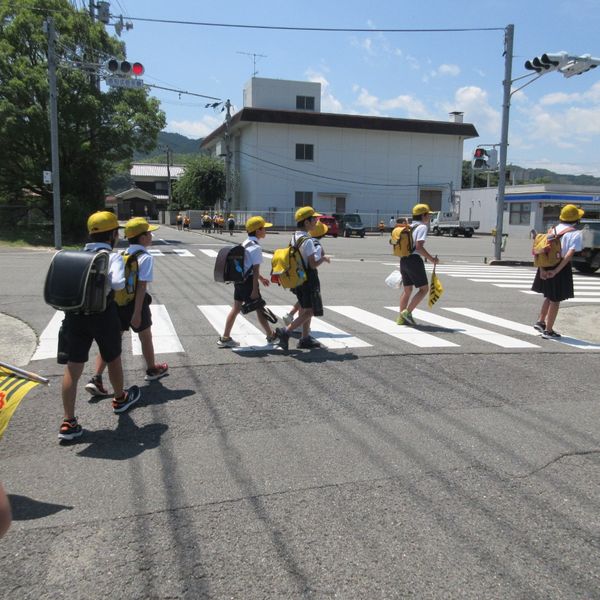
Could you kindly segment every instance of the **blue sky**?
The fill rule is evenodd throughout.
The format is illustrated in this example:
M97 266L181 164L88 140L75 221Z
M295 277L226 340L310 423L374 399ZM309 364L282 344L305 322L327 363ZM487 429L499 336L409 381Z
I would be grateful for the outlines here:
M446 120L450 110L461 110L480 133L479 140L465 143L465 159L477 143L499 143L504 66L502 30L459 33L352 33L280 31L152 23L133 20L134 29L123 33L128 59L145 64L145 82L231 100L235 110L242 108L242 88L253 72L252 57L240 52L266 55L255 60L259 77L320 81L322 85L322 111L328 112ZM526 73L523 62L545 52L566 51L570 54L600 56L600 0L490 1L473 2L377 0L275 2L268 0L215 2L186 0L111 0L111 13L130 17L254 25L382 29L389 28L503 28L510 23L515 24L513 79ZM557 73L547 74L513 96L511 105L508 161L522 166L547 168L563 173L600 175L600 67L569 79ZM204 136L222 123L223 113L205 107L204 99L153 90L167 116L167 130L195 138Z

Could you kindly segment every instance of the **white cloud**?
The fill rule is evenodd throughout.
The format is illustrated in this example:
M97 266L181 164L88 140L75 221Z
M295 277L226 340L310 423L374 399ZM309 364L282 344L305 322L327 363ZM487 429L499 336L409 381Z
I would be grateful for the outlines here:
M330 84L323 74L309 68L305 73L308 80L312 82L317 82L321 84L321 112L340 113L345 113L342 102L337 99L330 90Z
M438 67L437 72L439 75L458 76L461 71L458 65L452 64L443 64Z
M401 95L388 99L382 99L370 93L366 88L355 86L353 89L358 95L356 102L362 109L373 115L396 116L399 115L390 115L391 112L400 112L402 118L431 119L432 117L423 103L416 98L410 95Z
M205 137L222 124L224 120L211 116L206 116L198 121L193 121L185 120L181 121L173 120L168 122L165 130L171 132L178 133L193 138L200 138Z
M489 103L487 92L478 86L465 86L456 90L453 104L444 104L446 112L457 110L465 113L465 122L473 123L478 130L480 134L491 135L499 137L500 133L501 116L500 112L492 107Z

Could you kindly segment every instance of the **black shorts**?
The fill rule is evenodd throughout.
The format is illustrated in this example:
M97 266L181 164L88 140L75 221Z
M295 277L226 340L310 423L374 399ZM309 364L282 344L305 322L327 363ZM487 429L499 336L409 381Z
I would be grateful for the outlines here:
M234 300L242 303L250 301L252 293L253 283L253 276L249 275L244 281L238 283L234 283ZM259 296L260 298L260 291Z
M574 297L574 287L572 269L569 263L555 277L548 279L541 279L540 272L540 268L538 268L531 290L542 294L545 298L553 302L559 302Z
M84 363L88 361L90 349L93 341L97 343L102 359L108 363L113 361L121 355L121 334L116 302L111 301L103 313L88 315L82 315L71 313L66 313L63 325L65 330L67 360L76 363Z
M307 309L308 308L313 308L313 291L320 291L320 283L317 270L312 269L307 269L307 280L300 286L292 290L297 298L301 308Z
M423 260L419 254L412 254L408 256L400 258L400 270L402 277L402 282L404 286L413 286L420 288L428 285L428 280Z
M124 306L118 306L118 311L120 322L121 331L126 331L130 328L137 333L145 330L152 326L152 322L150 306L152 302L152 298L150 294L146 293L143 302L141 314L141 322L139 327L135 328L131 325L131 321L135 306L135 300Z

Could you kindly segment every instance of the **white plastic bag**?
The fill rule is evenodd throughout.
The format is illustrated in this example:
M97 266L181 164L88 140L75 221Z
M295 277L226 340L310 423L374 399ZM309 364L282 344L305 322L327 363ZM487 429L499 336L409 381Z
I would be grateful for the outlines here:
M393 289L400 289L402 285L402 277L400 271L396 269L390 273L385 280L385 284L389 287Z

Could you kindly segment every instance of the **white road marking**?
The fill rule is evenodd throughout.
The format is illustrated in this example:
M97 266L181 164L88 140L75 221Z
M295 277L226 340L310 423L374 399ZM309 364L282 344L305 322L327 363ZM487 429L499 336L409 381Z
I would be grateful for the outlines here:
M194 257L193 253L186 249L173 249L173 253L177 254L178 256L185 257Z
M381 332L416 346L425 348L434 347L457 347L457 344L410 327L396 325L394 321L359 308L352 306L327 306L326 309L331 310ZM398 311L397 307L393 310Z
M311 330L310 335L316 339L329 349L355 348L362 347L371 347L372 345L322 320L321 318L313 317L311 321ZM267 306L280 318L289 311L290 306L271 306Z
M216 257L218 254L218 252L214 250L210 249L200 249L200 252L210 257Z
M163 252L160 250L156 248L149 248L147 252L153 256L164 256Z
M31 360L41 360L49 358L57 358L58 333L65 314L61 311L56 311L48 324L40 336L38 346Z
M152 315L152 336L155 354L159 354L184 352L184 348L181 344L167 310L164 305L157 305L151 304L150 307ZM133 355L142 355L141 345L139 339L138 334L131 331L132 349Z
M505 348L534 348L538 346L525 341L488 330L458 321L444 317L440 315L418 309L414 309L413 314L416 319L453 330L459 333ZM391 310L397 311L397 307L385 307Z

